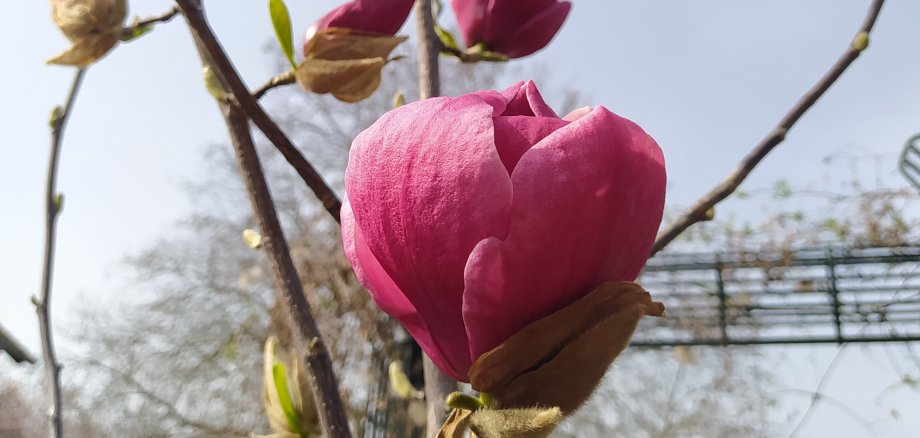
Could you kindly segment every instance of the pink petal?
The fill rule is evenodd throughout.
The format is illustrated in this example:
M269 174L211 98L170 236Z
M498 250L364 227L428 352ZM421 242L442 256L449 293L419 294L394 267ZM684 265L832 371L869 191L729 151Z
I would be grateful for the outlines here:
M531 147L556 130L568 124L570 122L554 117L504 116L494 117L495 141L498 152L505 167L510 175L520 159Z
M490 37L489 32L493 27L488 27L484 39L489 43L492 50L506 55L511 58L519 58L530 55L546 46L553 38L562 26L571 8L571 4L567 2L555 3L555 4L536 15L530 17L528 21L518 26L502 29L501 36Z
M489 0L451 0L451 5L453 9L463 38L468 48L482 41L482 32L485 21L486 8Z
M431 331L426 321L418 312L406 296L393 281L370 251L359 228L355 228L354 233L356 245L355 257L363 272L362 284L367 285L369 292L374 300L383 311L397 319L439 368L456 380L467 380L468 365L459 369L447 358L456 356L463 357L469 354L465 343L458 340L439 338L436 342L432 337Z
M500 159L494 143L492 116L504 109L503 99L496 92L485 92L453 98L435 98L414 103L389 112L354 140L345 177L346 189L357 229L363 233L369 252L379 263L381 269L414 307L428 326L430 336L452 366L444 370L462 381L471 362L461 311L463 288L463 273L469 254L477 243L490 236L504 238L507 232L512 193L511 180ZM362 260L361 267L369 278L368 265Z
M483 32L483 40L491 45L506 41L515 34L517 29L527 24L531 19L558 4L557 0L490 0L485 17L485 26Z
M389 35L395 35L406 20L414 3L414 0L353 0L338 7L323 17L311 28L313 32L331 27L341 27L368 32L372 32ZM308 30L307 40L313 35Z
M666 179L662 154L655 142L637 125L610 112L605 107L598 107L589 114L552 133L524 154L512 173L514 192L511 225L506 240L498 236L486 239L476 246L466 266L463 316L470 344L470 353L474 358L498 345L522 327L563 307L605 281L634 280L645 263L661 219Z
M532 80L519 82L503 90L501 94L507 102L505 110L500 114L503 116L513 116L517 115L547 117L559 118L551 107L545 103L535 84Z

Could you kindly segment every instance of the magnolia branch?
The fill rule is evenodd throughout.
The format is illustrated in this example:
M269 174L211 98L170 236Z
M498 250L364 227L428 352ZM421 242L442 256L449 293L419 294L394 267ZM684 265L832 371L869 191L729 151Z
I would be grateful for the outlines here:
M664 248L691 226L696 223L708 220L715 205L730 196L770 151L783 142L788 132L795 124L840 77L845 70L856 60L868 44L869 33L877 19L884 0L874 0L858 32L846 51L831 68L787 113L770 133L746 155L736 168L721 182L684 212L662 232L658 236L654 244L651 255L655 254Z
M122 34L123 37L130 37L140 30L155 24L168 22L181 12L178 7L174 7L165 13L160 15L136 21L130 26L123 29Z
M56 192L57 173L64 130L86 70L82 68L77 70L63 108L57 107L53 110L50 121L52 138L45 197L46 211L44 256L40 297L31 299L36 307L40 330L44 365L47 383L50 387L51 395L51 407L49 412L52 437L62 437L62 396L60 376L61 367L57 360L53 342L50 309L57 218L61 211L64 197Z
M320 404L319 415L327 437L348 437L349 431L347 419L329 354L323 342L305 295L300 278L290 255L290 251L277 216L275 207L252 139L247 116L239 107L231 103L221 103L222 112L229 129L240 169L249 193L251 201L264 237L263 244L274 273L276 283L283 292L296 328L309 347L305 357L312 390Z
M312 165L300 152L287 136L265 111L256 99L249 91L208 24L199 0L175 0L186 17L193 33L202 43L212 62L214 72L226 85L228 90L238 102L241 109L294 168L335 220L339 221L341 203L337 196Z
M317 401L319 419L327 437L349 437L349 425L330 357L313 316L277 215L275 206L252 138L248 116L236 99L216 99L224 117L236 155L237 160L251 203L264 238L262 244L268 256L276 284L286 301L294 331L308 347L304 359L312 391ZM204 67L214 70L218 64L202 38L193 29L193 35ZM187 18L191 16L187 7L193 7L200 13L198 1L191 5L181 1ZM225 77L220 77L221 85L226 89L228 82ZM245 97L252 98L246 90ZM189 18L190 28L193 19Z
M295 83L294 71L287 71L271 78L270 80L252 92L252 96L256 99L260 99L270 90L278 87Z

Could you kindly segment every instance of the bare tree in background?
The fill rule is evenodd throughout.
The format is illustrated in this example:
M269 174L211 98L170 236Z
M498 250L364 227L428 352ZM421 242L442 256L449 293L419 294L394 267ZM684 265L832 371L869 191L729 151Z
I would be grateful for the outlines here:
M725 349L710 347L678 347L654 350L629 349L615 364L589 403L568 420L565 428L556 435L562 437L603 436L649 438L673 438L691 436L714 438L776 436L776 415L773 409L778 399L772 391L777 384L767 371L770 365L767 359L754 348Z
M34 389L41 387L40 372L36 372L31 376L24 376L19 373L14 378L4 373L0 375L0 437L7 438L23 438L43 436L47 436L50 424L48 417L45 413L48 405L48 395ZM66 411L64 420L68 423L68 432L71 436L82 437L96 437L105 435L99 423L95 421L94 413L81 408L71 408ZM63 390L64 402L71 403L80 395L74 389ZM30 371L40 371L36 366Z

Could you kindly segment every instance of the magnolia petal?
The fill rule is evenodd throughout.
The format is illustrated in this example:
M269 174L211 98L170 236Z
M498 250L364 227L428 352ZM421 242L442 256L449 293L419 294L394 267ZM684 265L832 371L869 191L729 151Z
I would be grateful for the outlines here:
M414 0L353 0L330 12L319 20L314 26L318 31L331 27L340 27L388 35L395 35L405 22L414 4Z
M528 21L518 26L502 29L504 34L509 31L515 33L501 37L496 36L493 40L486 34L486 41L493 42L491 49L504 54L511 58L519 58L530 55L546 46L554 37L562 26L571 8L571 3L565 2L557 2L535 15L530 16ZM504 2L495 2L499 4Z
M500 114L503 116L517 116L515 115L546 117L558 118L553 109L545 103L535 84L531 79L527 81L521 81L507 88L501 92L502 96L507 100L507 105L505 110Z
M584 107L578 108L572 111L563 117L563 120L570 121L575 121L588 114L594 109L588 105Z
M496 150L493 137L492 116L504 109L501 97L492 91L453 98L437 98L416 102L388 112L354 140L345 177L346 189L356 225L356 247L361 255L358 230L362 233L369 252L379 263L381 268L425 320L432 340L444 354L450 367L441 369L459 380L466 380L466 370L471 363L461 311L465 267L469 253L477 243L490 236L505 238L512 199L511 180ZM370 277L368 265L361 261L365 276Z
M515 29L522 27L535 16L557 4L558 0L491 0L484 17L486 22L482 37L487 43L495 43L503 41L515 34Z
M403 292L393 281L383 268L367 246L360 229L355 228L353 232L354 252L349 258L355 257L352 263L360 273L359 279L367 287L370 294L383 311L397 319L438 367L446 373L457 378L466 377L465 367L462 371L457 371L442 350L442 343L436 343L432 338L429 326Z
M490 0L451 0L451 5L453 9L463 37L466 44L470 48L482 40L486 11Z
M476 357L498 345L522 327L563 307L604 281L633 281L646 261L662 214L665 185L665 174L662 154L655 142L637 125L610 112L605 107L598 107L589 114L552 133L524 154L513 171L514 204L507 238L491 237L478 244L466 264L463 315L472 356Z
M494 117L495 135L495 141L498 152L509 174L511 173L519 160L531 147L556 130L568 124L565 120L552 117L505 116Z

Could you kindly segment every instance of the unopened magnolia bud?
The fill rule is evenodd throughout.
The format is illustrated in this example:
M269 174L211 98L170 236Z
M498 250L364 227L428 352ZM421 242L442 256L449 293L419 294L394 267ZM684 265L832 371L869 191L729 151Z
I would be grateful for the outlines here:
M392 105L394 109L398 108L406 104L406 101L404 93L400 90L394 95Z
M298 356L279 350L277 337L270 337L266 342L264 351L263 402L270 426L275 432L275 436L318 436L320 427L316 405L306 375L302 361Z
M53 129L57 128L58 123L63 115L64 109L60 106L55 106L52 110L49 116L49 127Z
M473 411L481 409L485 407L480 399L457 391L457 392L450 393L446 399L446 405L452 408Z
M855 50L859 51L863 51L868 47L869 43L869 33L864 31L857 34L854 38L852 45Z
M404 399L417 398L421 398L425 395L413 386L408 377L402 370L402 366L400 361L394 361L389 365L388 372L391 392L398 397Z
M262 246L263 240L261 234L254 230L250 229L243 230L242 236L244 243L248 246L254 249L258 249Z
M716 208L712 207L708 209L705 211L704 216L703 220L706 221L712 221L715 217L715 209Z
M64 202L64 194L59 192L55 195L54 200L54 204L55 214L59 213L63 210Z

